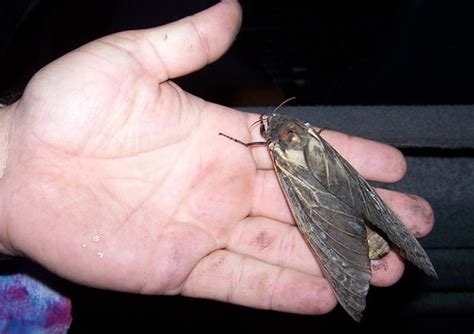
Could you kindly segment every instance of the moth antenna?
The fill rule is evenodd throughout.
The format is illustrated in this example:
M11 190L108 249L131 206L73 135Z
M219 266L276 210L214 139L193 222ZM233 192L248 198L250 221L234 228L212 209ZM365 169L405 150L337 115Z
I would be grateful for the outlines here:
M280 105L279 105L274 109L273 113L274 113L284 105L288 102L292 100L296 99L296 97L291 97L287 99L280 103Z
M252 130L254 126L262 122L263 121L264 121L269 117L267 116L268 115L262 114L261 115L258 120L257 120L250 125L249 130L250 131Z
M267 119L269 117L263 113L262 113L259 118L259 119L252 123L249 128L249 131L251 131L256 124L261 123ZM291 97L285 100L276 107L273 112L274 113L280 108L288 102L292 100L296 99L296 97Z

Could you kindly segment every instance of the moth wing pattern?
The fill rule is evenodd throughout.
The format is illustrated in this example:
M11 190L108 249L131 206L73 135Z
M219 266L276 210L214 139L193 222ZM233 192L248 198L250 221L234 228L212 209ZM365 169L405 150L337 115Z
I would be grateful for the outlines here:
M367 294L371 277L370 261L368 257L368 251L367 236L364 222L354 210L326 189L306 166L295 163L285 158L285 153L276 146L270 149L273 159L275 170L297 224L304 238L317 257L324 275L331 285L340 304L355 320L359 321L365 308ZM293 152L293 154L301 154L301 158L295 158L301 162L304 158L302 150Z
M307 130L312 139L308 141L308 145L305 148L305 157L315 178L330 192L334 194L342 201L355 210L370 226L374 228L399 249L404 257L430 276L437 277L436 272L428 256L423 248L415 238L367 182L337 151L312 129Z

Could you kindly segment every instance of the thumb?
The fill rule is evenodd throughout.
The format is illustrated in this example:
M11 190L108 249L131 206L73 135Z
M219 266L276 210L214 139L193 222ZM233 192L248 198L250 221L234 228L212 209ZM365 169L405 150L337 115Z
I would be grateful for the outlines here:
M240 27L242 16L241 9L237 0L225 0L201 12L166 25L149 29L119 33L115 37L133 38L139 47L132 50L134 56L148 72L152 73L161 82L193 72L220 58L227 50L234 40ZM129 34L126 36L119 36L123 34Z

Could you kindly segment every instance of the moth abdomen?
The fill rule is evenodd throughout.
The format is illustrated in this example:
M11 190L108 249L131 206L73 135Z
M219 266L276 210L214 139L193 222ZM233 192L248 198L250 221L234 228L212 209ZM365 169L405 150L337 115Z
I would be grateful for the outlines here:
M379 259L387 255L390 250L390 247L387 241L383 237L373 230L370 227L366 226L367 234L367 240L369 247L369 258L372 260Z

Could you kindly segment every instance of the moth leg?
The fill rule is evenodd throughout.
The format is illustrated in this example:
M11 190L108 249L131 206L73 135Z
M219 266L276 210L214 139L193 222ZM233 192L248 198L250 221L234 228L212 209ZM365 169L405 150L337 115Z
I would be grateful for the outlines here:
M268 144L264 141L252 142L246 143L238 139L232 137L223 133L219 133L218 135L223 136L235 142L245 146L247 147L254 146L265 145Z
M366 226L367 234L367 240L369 247L369 259L372 260L379 259L385 256L390 250L390 248L386 240L378 234L373 230Z

